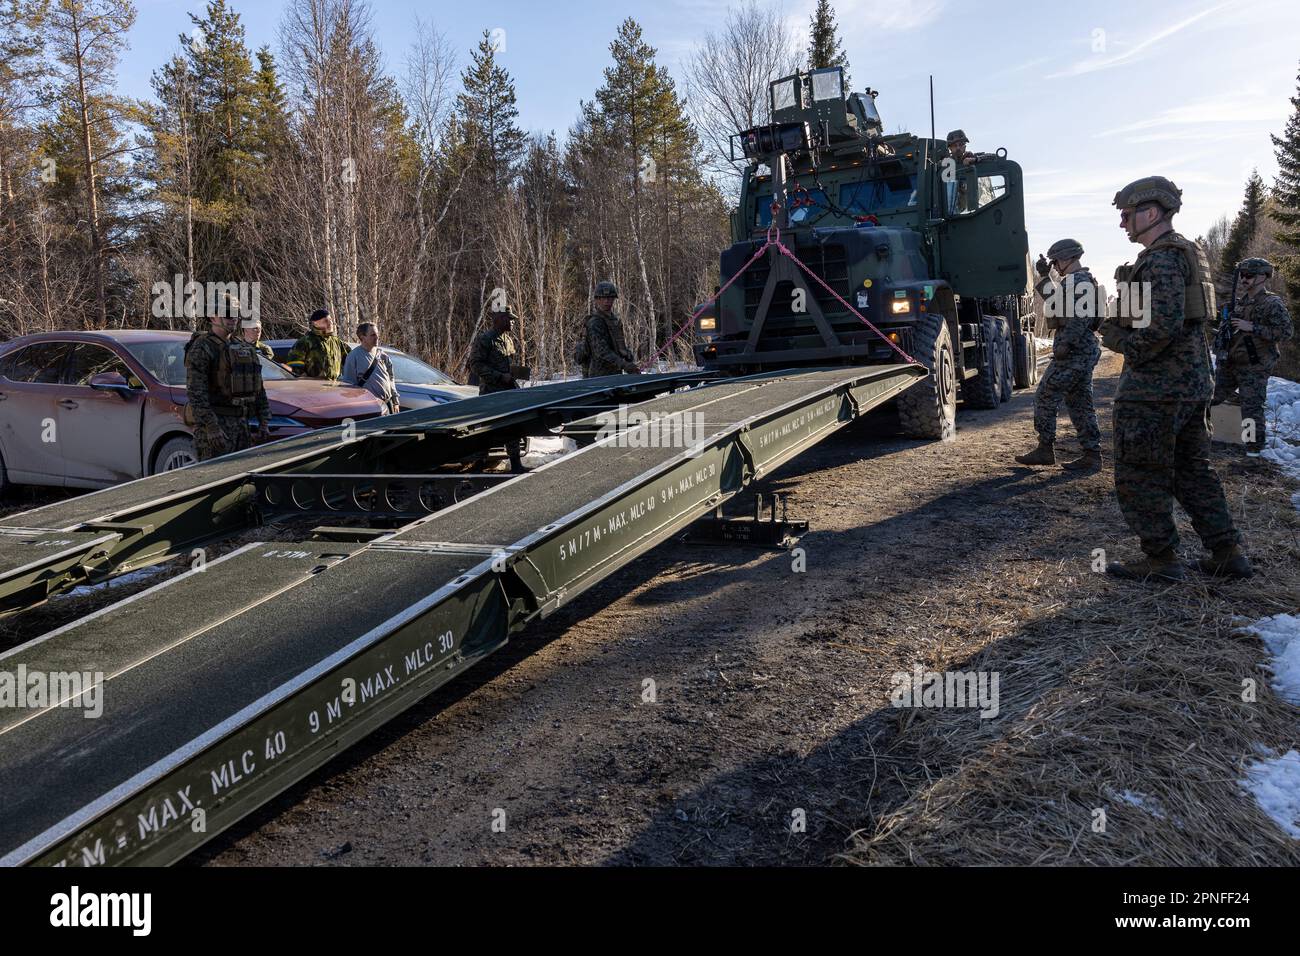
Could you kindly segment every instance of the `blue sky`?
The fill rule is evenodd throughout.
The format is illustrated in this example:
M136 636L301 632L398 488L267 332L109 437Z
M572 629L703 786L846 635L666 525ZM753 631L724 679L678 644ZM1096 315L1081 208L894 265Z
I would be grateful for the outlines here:
M1118 187L1145 174L1166 174L1185 190L1179 229L1194 237L1225 212L1236 212L1248 171L1256 166L1269 183L1276 168L1269 135L1285 126L1300 67L1300 4L1290 0L1110 2L1063 4L953 0L834 0L855 87L879 89L878 105L888 130L929 128L927 76L935 74L937 133L960 125L978 150L1004 146L1025 170L1030 243L1035 253L1066 234L1083 242L1095 273L1107 277L1136 251L1121 234L1110 200ZM632 15L675 77L701 34L717 26L729 5L725 0L629 0L623 3L373 0L373 23L390 70L400 72L416 15L443 32L465 60L484 28L505 30L501 60L515 81L524 128L563 133L601 82L610 43L622 18ZM187 12L201 10L202 0L137 0L139 13L119 75L125 93L147 97L149 74L178 47L177 35L190 29ZM230 0L244 20L250 46L276 45L282 0ZM800 0L780 6L804 33L815 0Z

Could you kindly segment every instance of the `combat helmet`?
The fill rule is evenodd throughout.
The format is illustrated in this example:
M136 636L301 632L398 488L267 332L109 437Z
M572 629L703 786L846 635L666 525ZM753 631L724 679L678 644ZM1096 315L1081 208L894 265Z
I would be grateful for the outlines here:
M951 145L958 143L968 143L968 138L962 129L956 129L949 132L946 137L946 144Z
M1263 257L1249 257L1239 262L1236 267L1237 272L1242 275L1253 276L1262 275L1266 277L1272 277L1274 270L1273 264Z
M616 285L609 281L601 281L596 284L593 295L594 298L618 298L619 294Z
M1068 260L1082 256L1084 252L1082 245L1076 240L1067 238L1056 241L1047 251L1047 258L1054 261L1061 261Z
M1177 213L1181 208L1181 190L1169 179L1159 176L1149 176L1135 181L1120 189L1115 195L1113 203L1116 207L1122 209L1150 202L1158 203L1167 213Z

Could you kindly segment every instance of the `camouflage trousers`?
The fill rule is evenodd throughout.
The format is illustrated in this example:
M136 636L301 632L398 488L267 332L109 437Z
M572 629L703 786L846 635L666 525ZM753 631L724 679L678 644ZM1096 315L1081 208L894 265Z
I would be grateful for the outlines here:
M214 433L202 426L195 428L194 437L197 457L200 462L226 454L250 448L252 442L248 422L245 417L216 415L220 433Z
M1036 391L1034 413L1034 426L1041 442L1048 445L1055 443L1058 411L1062 402L1066 406L1082 449L1086 451L1100 451L1100 434L1093 397L1092 374L1096 358L1084 366L1065 365L1055 360L1049 365Z
M1230 515L1224 491L1210 463L1211 442L1207 419L1208 407L1205 403L1179 402L1164 403L1116 402L1114 407L1115 485L1120 509L1130 529L1140 537L1142 550L1149 555L1163 555L1178 547L1179 540L1173 516L1173 503L1176 499L1190 517L1195 530L1206 549L1215 550L1239 543L1240 539Z
M1266 430L1266 402L1267 388L1271 367L1258 364L1244 364L1234 361L1231 357L1221 358L1217 362L1213 404L1219 404L1228 401L1236 394L1239 398L1244 432L1247 422L1254 421L1254 440L1245 442L1248 449L1262 450L1265 444Z

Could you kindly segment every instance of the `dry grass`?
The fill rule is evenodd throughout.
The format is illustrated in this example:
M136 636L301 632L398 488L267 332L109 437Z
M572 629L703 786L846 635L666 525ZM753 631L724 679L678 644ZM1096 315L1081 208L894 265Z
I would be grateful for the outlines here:
M1224 476L1258 571L1254 580L1234 585L1212 583L1199 575L1187 584L1155 587L1064 578L1050 561L1005 564L996 581L1003 594L1035 593L1033 617L1016 620L985 594L949 593L948 601L976 610L962 643L945 645L930 670L991 670L1001 675L1001 713L984 722L973 709L900 710L900 728L874 756L874 774L902 793L874 802L882 809L854 835L840 861L855 864L1300 865L1300 843L1287 837L1236 785L1261 745L1283 753L1300 743L1298 712L1272 691L1262 643L1239 632L1240 624L1268 615L1296 611L1300 598L1300 516L1288 501L1296 485L1270 470ZM1257 684L1256 702L1241 699L1245 678ZM945 609L921 607L917 613L939 619ZM1105 832L1094 831L1097 810L1105 811ZM1140 795L1141 806L1120 796Z

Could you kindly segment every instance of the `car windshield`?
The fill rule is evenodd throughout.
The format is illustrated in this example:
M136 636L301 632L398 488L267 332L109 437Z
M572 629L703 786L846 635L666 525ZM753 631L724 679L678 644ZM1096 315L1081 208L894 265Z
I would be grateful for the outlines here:
M126 343L127 350L159 382L171 387L184 387L186 383L186 372L184 358L185 342L180 340L166 340L164 341ZM278 365L261 356L262 373L264 381L288 380L292 376Z
M456 385L455 380L438 370L411 356L401 352L385 349L392 363L395 381L400 384L415 385L434 385L439 386Z

